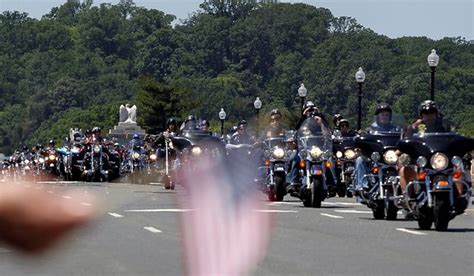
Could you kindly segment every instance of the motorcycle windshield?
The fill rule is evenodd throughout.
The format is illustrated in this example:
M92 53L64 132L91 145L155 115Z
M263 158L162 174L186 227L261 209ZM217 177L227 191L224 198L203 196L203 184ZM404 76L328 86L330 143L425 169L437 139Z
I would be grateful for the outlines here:
M355 148L355 143L354 138L356 137L341 137L339 140L334 142L333 145L333 150L336 151L344 151L345 149L354 148Z
M410 138L399 142L400 150L413 156L430 156L436 152L440 152L445 153L449 158L455 155L462 156L466 153L474 150L474 139L465 137L453 132L448 132L446 133L433 133L415 134Z
M318 122L314 117L310 117L305 120L301 125L297 132L299 144L298 145L299 149L306 148L310 148L316 146L325 151L332 151L332 146L331 133L328 127L322 122Z
M286 136L276 136L278 137L274 137L266 138L264 141L265 146L270 149L276 147L285 148L286 146Z
M355 143L356 147L360 148L364 155L369 156L373 152L383 152L390 148L396 148L399 141L400 141L402 133L399 131L373 131L361 136L355 138Z

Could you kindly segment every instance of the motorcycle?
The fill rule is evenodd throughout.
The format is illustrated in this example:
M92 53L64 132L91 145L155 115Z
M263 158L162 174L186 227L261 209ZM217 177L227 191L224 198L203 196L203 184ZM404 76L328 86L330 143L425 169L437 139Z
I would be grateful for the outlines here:
M397 164L398 160L397 149L397 143L401 137L401 131L383 132L379 132L375 131L359 136L354 139L355 145L365 157L370 156L369 161L369 172L363 176L368 181L368 188L360 191L356 191L364 204L371 208L375 219L379 219L396 220L399 207L398 207L395 201L394 195L400 191Z
M339 197L345 197L352 198L353 196L354 187L352 185L355 168L355 160L357 156L355 144L354 137L342 137L339 132L335 132L333 142L333 155L336 161L335 164L335 169L338 182L338 186L337 193Z
M407 211L413 214L420 228L424 230L430 229L433 223L437 231L446 231L450 220L464 212L471 200L472 190L472 183L463 177L465 173L469 174L472 156L468 153L474 149L474 139L467 138L455 133L432 133L416 134L410 138L400 141L398 145L400 149L409 159L408 164L412 159L416 165L417 179L408 183L406 189L406 197L402 197L403 205Z
M269 201L283 201L284 197L287 193L287 174L289 167L289 153L287 146L287 135L281 135L283 136L272 137L264 139L262 143L262 147L264 162L264 166L260 166L258 170L260 177L261 188L267 195Z
M108 161L107 156L103 151L103 145L97 142L92 144L91 144L89 148L89 152L86 153L84 162L83 163L84 167L83 173L83 177L89 182L104 182L109 180L109 172L107 168Z
M331 170L333 169L332 154L332 142L329 129L322 124L320 125L316 122L314 117L308 117L303 123L298 131L298 145L301 161L299 165L302 182L299 192L299 196L305 207L310 207L321 208L321 202L328 198L329 191L334 189L335 182L337 183Z

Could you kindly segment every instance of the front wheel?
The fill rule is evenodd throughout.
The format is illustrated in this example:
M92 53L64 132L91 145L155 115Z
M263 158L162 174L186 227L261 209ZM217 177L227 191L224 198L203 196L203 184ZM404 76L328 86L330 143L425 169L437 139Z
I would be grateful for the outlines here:
M382 200L378 200L375 202L375 206L372 207L373 215L374 219L378 220L383 219L384 219L385 215L384 201Z
M445 231L447 230L450 219L449 212L450 208L450 204L448 198L446 197L439 197L441 198L436 197L435 199L434 214L434 221L435 229L438 231Z
M321 203L325 196L322 180L323 179L317 178L313 178L312 181L313 181L312 190L312 207L316 208L320 208L321 207Z
M276 174L274 175L275 191L275 200L278 201L283 201L284 197L286 194L286 178L284 174Z

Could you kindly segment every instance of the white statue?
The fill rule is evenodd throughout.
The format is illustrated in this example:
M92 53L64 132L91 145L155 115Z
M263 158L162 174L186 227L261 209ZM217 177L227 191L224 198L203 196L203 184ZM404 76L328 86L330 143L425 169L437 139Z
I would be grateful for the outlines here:
M120 118L119 122L124 123L135 123L136 125L136 113L137 109L136 105L134 105L131 107L127 102L126 106L121 105L119 111Z

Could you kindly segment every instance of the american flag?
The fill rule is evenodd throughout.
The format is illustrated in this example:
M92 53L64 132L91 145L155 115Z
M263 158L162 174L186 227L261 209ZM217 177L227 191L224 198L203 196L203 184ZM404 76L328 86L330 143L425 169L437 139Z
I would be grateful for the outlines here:
M219 160L205 159L199 161L199 167L195 170L189 170L184 173L183 184L185 186L184 193L179 197L182 208L193 210L182 214L181 221L182 225L185 269L186 275L246 275L252 272L256 265L264 258L270 237L271 227L271 214L265 212L265 203L249 180L253 177L245 177L246 171L240 166L229 166L223 170ZM233 174L230 170L237 170L238 174ZM241 173L241 177L235 177Z

